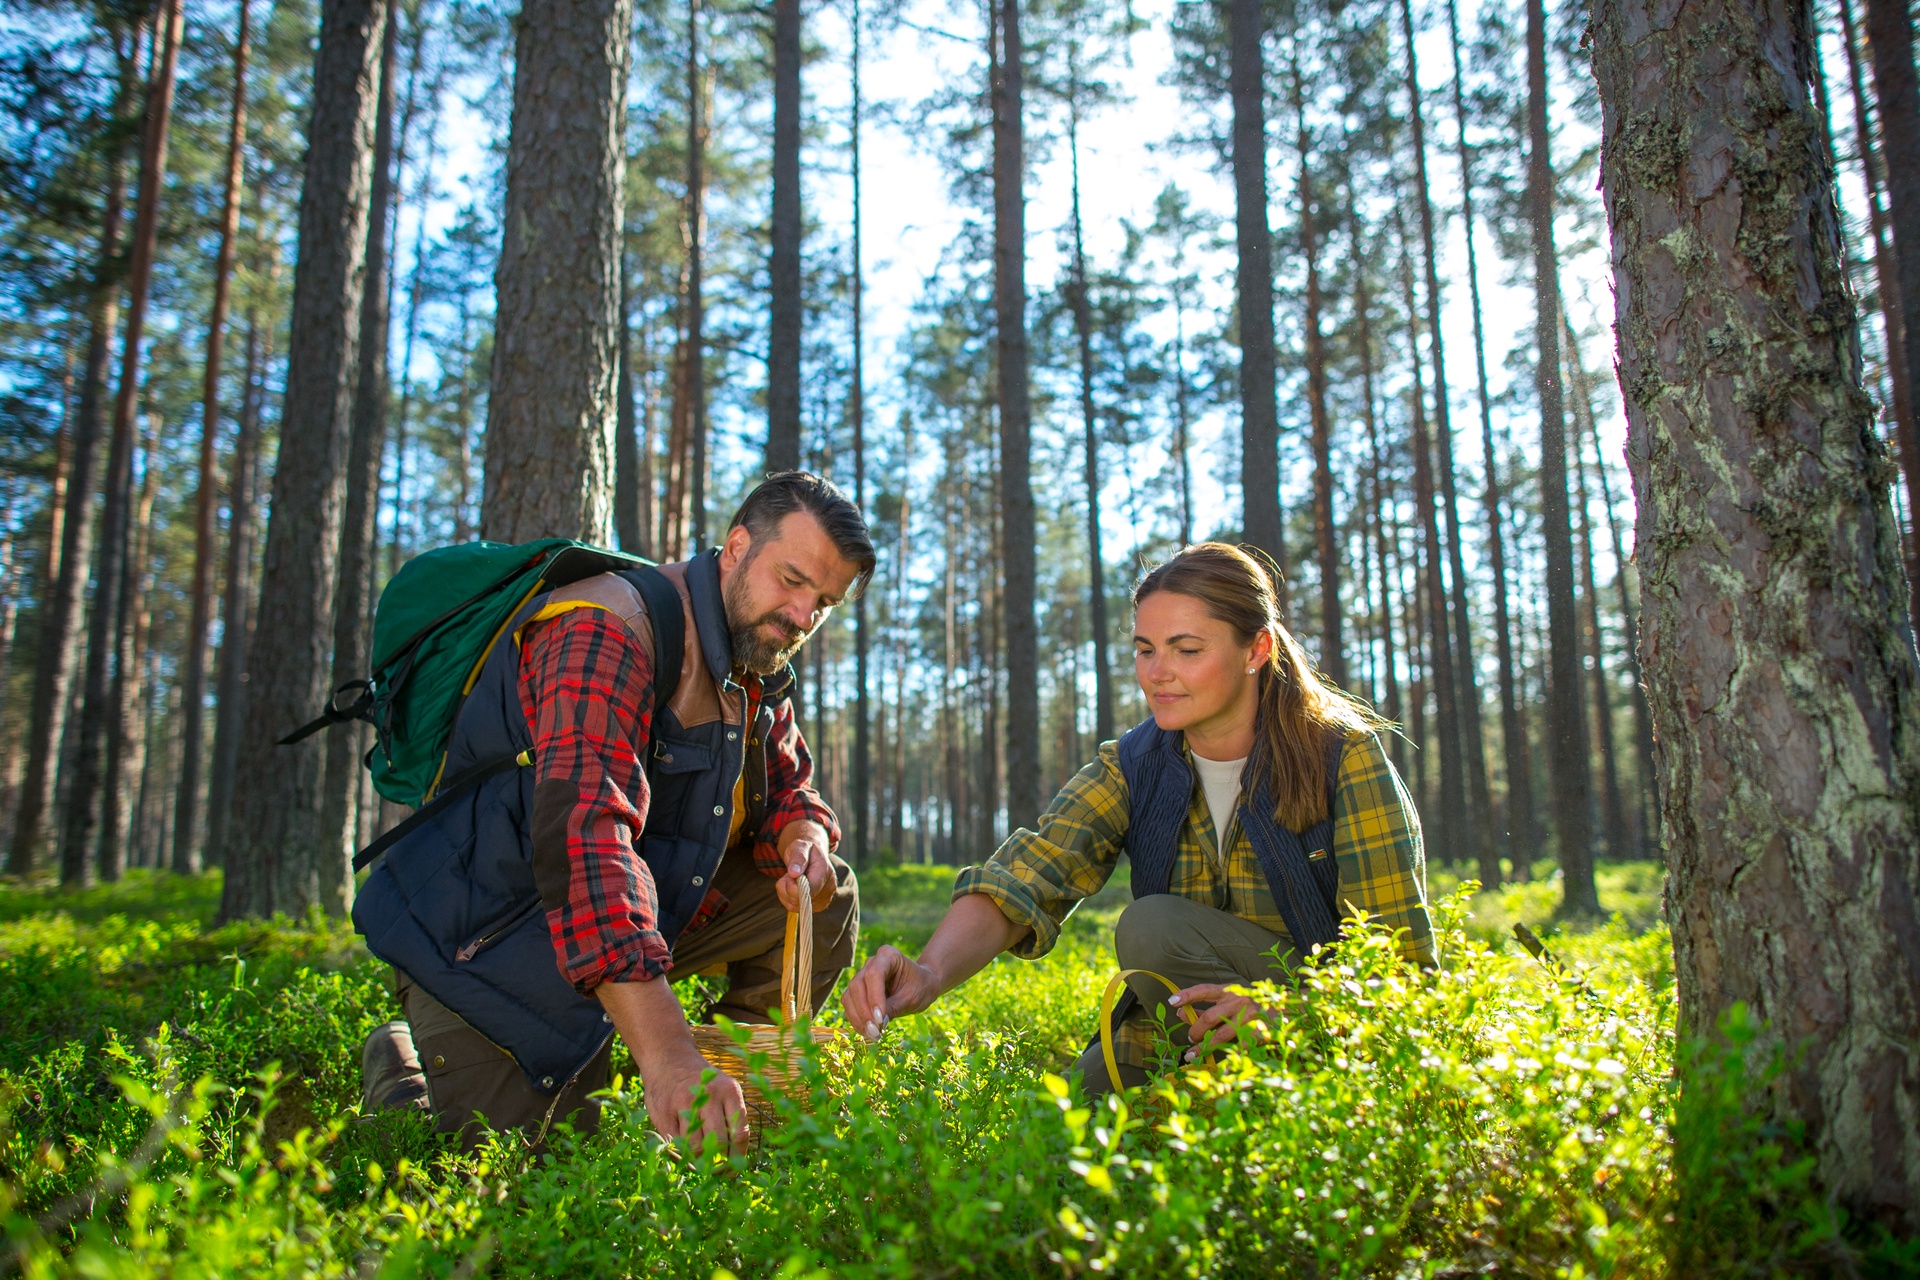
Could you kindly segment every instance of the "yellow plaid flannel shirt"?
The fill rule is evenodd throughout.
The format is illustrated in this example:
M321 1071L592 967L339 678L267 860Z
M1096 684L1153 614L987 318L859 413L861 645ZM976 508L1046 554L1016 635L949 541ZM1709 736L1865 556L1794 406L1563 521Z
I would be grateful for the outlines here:
M1128 788L1118 763L1116 742L1101 745L1097 757L1063 787L1033 830L1017 829L984 864L961 871L953 894L986 893L1015 924L1028 926L1033 933L1012 950L1022 958L1039 958L1055 946L1062 924L1080 902L1101 890L1117 864L1129 817ZM1410 798L1375 733L1357 730L1348 738L1336 787L1332 853L1339 867L1338 899L1347 915L1356 907L1401 934L1400 953L1411 962L1431 965L1436 958L1425 896L1425 863L1420 826ZM1196 775L1191 804L1179 836L1169 892L1231 913L1282 936L1282 954L1292 945L1248 836L1231 821L1226 858L1219 859L1212 816Z
M1023 958L1038 958L1054 947L1066 916L1104 886L1118 862L1129 815L1128 788L1112 741L1062 788L1033 830L1017 829L984 864L960 871L953 897L974 893L987 894L1010 920L1033 931L1011 950ZM1338 865L1338 900L1345 915L1359 908L1399 934L1399 951L1407 961L1430 966L1437 960L1426 900L1424 852L1418 816L1376 733L1359 729L1348 736L1335 791L1332 854ZM1196 772L1190 808L1179 835L1169 891L1240 917L1278 935L1283 957L1293 946L1249 839L1236 820L1229 822L1226 857L1220 858L1211 814ZM1139 1024L1137 1009L1116 1046L1120 1059L1141 1066L1151 1029Z

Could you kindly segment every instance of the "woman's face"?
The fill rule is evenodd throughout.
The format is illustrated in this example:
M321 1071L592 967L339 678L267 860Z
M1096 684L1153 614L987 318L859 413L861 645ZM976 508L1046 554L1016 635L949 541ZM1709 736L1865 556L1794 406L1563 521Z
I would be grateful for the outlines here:
M1265 664L1271 650L1271 637L1262 632L1249 644L1240 644L1229 624L1211 615L1202 601L1194 597L1162 590L1141 601L1137 609L1134 640L1136 677L1159 727L1173 732L1224 728L1243 717L1250 723L1257 697L1257 676L1247 670Z

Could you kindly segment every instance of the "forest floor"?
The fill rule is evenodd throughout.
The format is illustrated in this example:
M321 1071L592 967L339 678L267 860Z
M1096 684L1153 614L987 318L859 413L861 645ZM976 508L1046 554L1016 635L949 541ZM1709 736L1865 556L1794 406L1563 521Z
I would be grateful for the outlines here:
M338 921L212 923L219 874L188 879L148 873L77 893L0 884L0 1206L11 1264L31 1275L662 1275L673 1276L1380 1275L1384 1276L1750 1274L1827 1270L1839 1261L1892 1275L1914 1257L1857 1240L1806 1189L1807 1170L1740 1117L1745 1027L1730 1023L1721 1050L1688 1050L1688 1090L1675 1086L1672 968L1655 863L1602 864L1603 924L1550 931L1558 885L1547 875L1468 898L1444 869L1433 874L1443 972L1420 976L1399 964L1386 937L1357 933L1307 979L1270 1039L1246 1043L1131 1100L1087 1107L1060 1076L1091 1031L1125 885L1113 885L1072 918L1055 952L1035 963L1006 958L874 1047L843 1046L808 1064L807 1087L750 1157L695 1157L656 1139L632 1081L617 1081L595 1137L562 1134L538 1156L509 1136L470 1156L448 1149L415 1114L358 1115L358 1048L368 1028L397 1014L382 967ZM952 868L912 866L863 872L863 955L884 942L919 946L945 909ZM1556 976L1507 937L1515 919L1539 928L1573 969ZM1675 1150L1695 1152L1676 1178Z

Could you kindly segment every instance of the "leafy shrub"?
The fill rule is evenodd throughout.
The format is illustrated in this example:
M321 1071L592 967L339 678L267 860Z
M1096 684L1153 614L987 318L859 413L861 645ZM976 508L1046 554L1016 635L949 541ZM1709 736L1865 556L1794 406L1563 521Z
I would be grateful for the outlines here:
M1685 1093L1675 1088L1671 949L1663 927L1637 933L1623 920L1555 943L1582 971L1560 978L1514 947L1471 936L1467 887L1437 911L1445 971L1427 976L1403 967L1384 936L1356 930L1296 992L1265 994L1284 1009L1274 1028L1131 1097L1088 1104L1061 1073L1085 1041L1111 961L1111 902L1077 916L1044 962L1002 960L876 1045L809 1065L807 1090L749 1158L698 1156L656 1138L632 1081L615 1079L594 1137L562 1132L538 1155L507 1134L470 1156L447 1149L417 1114L356 1115L358 1043L392 1009L382 970L322 921L204 931L192 913L66 912L50 897L37 915L0 904L0 1015L24 1030L0 1061L0 1218L27 1275L217 1275L994 1276L1120 1274L1149 1276L1522 1275L1776 1274L1847 1266L1841 1224L1816 1201L1790 1140L1749 1123L1741 1024L1729 1023L1721 1050L1688 1049ZM947 877L904 866L867 879L871 934L913 942L945 901Z

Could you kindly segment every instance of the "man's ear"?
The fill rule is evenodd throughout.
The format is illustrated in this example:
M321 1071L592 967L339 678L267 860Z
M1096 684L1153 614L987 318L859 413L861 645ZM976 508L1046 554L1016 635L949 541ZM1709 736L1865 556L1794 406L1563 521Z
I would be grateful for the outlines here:
M752 536L744 525L736 525L731 528L721 546L720 553L720 568L730 571L738 566L746 557L752 546Z

